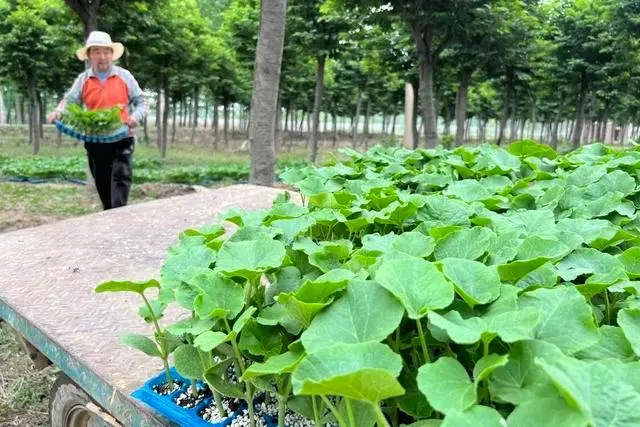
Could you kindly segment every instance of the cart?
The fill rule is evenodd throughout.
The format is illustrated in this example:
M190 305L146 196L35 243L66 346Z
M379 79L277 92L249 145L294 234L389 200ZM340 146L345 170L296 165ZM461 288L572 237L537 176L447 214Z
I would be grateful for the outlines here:
M136 312L141 302L135 294L96 294L94 290L98 283L110 280L144 280L157 277L170 245L176 242L178 234L185 229L215 223L219 214L233 207L250 210L268 208L281 190L248 185L235 185L216 189L202 189L192 194L119 208L38 227L0 234L0 321L5 321L24 338L31 357L38 366L54 363L61 371L50 394L50 418L52 427L119 426L160 426L175 425L148 406L129 395L162 369L162 363L121 344L121 336L125 333L151 334L151 329L138 318ZM167 310L164 321L178 320L178 313Z

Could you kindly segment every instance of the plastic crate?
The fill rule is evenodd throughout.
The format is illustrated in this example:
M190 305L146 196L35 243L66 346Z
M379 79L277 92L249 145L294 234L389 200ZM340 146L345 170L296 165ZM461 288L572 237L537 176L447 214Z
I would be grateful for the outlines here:
M183 382L182 387L168 395L160 395L153 390L154 385L162 384L166 382L166 372L162 372L149 380L141 387L132 393L133 397L145 403L170 420L181 426L222 427L227 427L238 414L241 413L242 407L222 421L215 423L210 422L203 419L199 416L199 412L213 402L213 398L209 397L204 399L193 408L186 409L181 407L175 403L175 399L182 393L188 390L192 383L178 374L174 367L169 370L173 378ZM197 383L200 388L205 386L201 383Z
M112 143L123 139L129 136L129 130L128 126L124 126L109 135L87 135L79 132L73 128L66 125L58 120L54 122L56 128L62 133L84 142L105 143Z

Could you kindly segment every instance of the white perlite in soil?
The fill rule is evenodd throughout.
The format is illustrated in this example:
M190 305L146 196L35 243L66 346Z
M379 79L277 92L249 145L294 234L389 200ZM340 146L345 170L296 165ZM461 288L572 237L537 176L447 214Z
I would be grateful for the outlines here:
M211 423L216 423L221 421L225 419L232 414L236 410L231 408L237 408L240 404L238 399L231 399L224 398L222 401L222 405L227 413L227 417L222 417L219 413L215 402L212 401L206 408L202 411L201 416L205 421L209 421Z
M234 419L230 425L230 427L249 427L250 423L250 418L247 409L244 409L241 415ZM255 427L267 427L266 423L261 417L254 413Z
M182 385L181 383L174 382L170 386L165 383L161 384L154 385L152 388L154 392L160 395L168 395L179 389Z
M294 412L287 408L285 416L285 427L316 427L315 422L304 417ZM278 408L277 404L273 402L268 404L262 403L256 405L256 413L260 415L267 415L277 419L278 415ZM331 424L326 424L327 427L335 427Z
M193 408L199 404L205 397L203 392L199 389L199 394L195 402L191 395L191 391L189 388L187 391L180 394L175 400L176 404L184 408L189 409Z

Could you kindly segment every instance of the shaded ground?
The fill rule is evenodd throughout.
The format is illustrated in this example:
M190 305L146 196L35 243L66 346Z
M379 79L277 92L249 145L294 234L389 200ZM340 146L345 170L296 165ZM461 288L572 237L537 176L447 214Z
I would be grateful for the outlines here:
M30 359L23 352L14 336L6 325L0 325L0 426L7 427L11 426L30 427L48 426L48 397L50 388L55 380L56 368L50 367L40 371L33 370Z

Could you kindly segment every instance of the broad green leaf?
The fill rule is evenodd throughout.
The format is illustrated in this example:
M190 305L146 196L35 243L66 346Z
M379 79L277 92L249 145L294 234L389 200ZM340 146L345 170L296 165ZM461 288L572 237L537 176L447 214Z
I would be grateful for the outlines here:
M551 396L547 397L541 394L530 399L517 406L507 419L507 426L512 427L587 427L587 419L578 409L571 406L562 398L557 396Z
M440 195L431 195L426 197L424 206L419 211L417 215L418 219L432 226L436 225L463 226L469 226L469 217L474 213L472 208L467 204L461 201Z
M292 316L286 308L286 307L281 304L274 304L263 309L258 317L256 317L256 321L261 324L269 326L281 325L290 334L298 336L304 327L304 324Z
M311 281L306 281L296 292L296 298L305 302L324 302L326 298L338 291L346 287L350 280L354 278L354 273L348 270L342 269L336 269L324 274L316 279Z
M435 247L435 240L431 237L418 232L407 232L402 234L401 234L394 239L392 243L392 249L412 255L421 258L426 258L432 253Z
M319 268L322 272L326 273L332 270L341 268L344 261L349 258L349 256L352 250L352 243L349 241L335 241L331 242L322 242L320 249L316 251L309 256L309 262L313 265Z
M417 373L410 373L405 370L404 369L400 377L400 382L405 390L405 394L404 395L394 399L397 403L400 410L406 414L416 418L422 418L431 417L433 410L427 401L425 396L418 389L416 377Z
M597 343L577 353L576 356L579 359L585 359L598 360L608 358L614 358L629 361L634 360L635 356L631 345L625 336L622 328L608 325L604 325L599 328L600 338ZM620 321L621 310L618 314L618 321Z
M517 250L523 240L518 237L521 234L516 230L512 230L498 234L494 244L489 249L488 264L501 264L506 263L514 259L517 253Z
M437 243L435 250L435 257L439 260L447 258L462 258L474 260L480 257L484 254L492 247L496 240L496 235L490 229L483 227L473 227L475 228L461 230L448 235Z
M624 265L615 257L606 253L601 252L595 249L587 248L583 248L575 251L557 264L559 274L565 281L574 281L578 276L585 275L592 275L587 279L586 284L613 284L618 281L627 279Z
M301 336L302 342L308 353L313 353L321 349L339 343L359 343L371 341L382 341L398 327L404 314L404 308L394 297L391 293L373 281L366 281L354 280L349 286L345 294L325 310L314 318L309 327Z
M174 361L175 367L179 374L188 379L198 379L203 378L203 367L201 363L200 355L197 348L189 344L184 344L177 348L174 353Z
M462 412L474 405L476 401L476 390L463 366L455 359L448 357L442 357L433 363L429 363L420 367L417 379L419 389L426 397L432 407L437 410L447 415L451 413Z
M181 307L189 311L193 311L194 307L195 300L199 293L198 288L194 287L189 284L191 281L191 276L188 274L198 274L198 270L194 271L190 269L182 276L183 280L173 290L176 303Z
M204 373L204 378L209 386L211 388L217 391L224 396L236 398L243 399L245 396L244 390L241 384L233 384L228 381L221 376L216 367L210 369Z
M529 260L513 261L509 263L500 265L498 267L498 272L501 280L507 282L517 282L521 279L548 262L550 258L544 257L530 259Z
M378 233L363 235L362 241L362 245L364 249L372 251L376 251L384 253L389 251L392 249L393 241L396 239L397 235L393 233L382 235Z
M487 331L487 327L486 323L483 319L476 317L472 317L465 319L456 311L451 311L443 315L430 311L428 315L429 320L432 325L446 332L450 339L456 343L461 344L473 344L479 341L483 333Z
M240 350L245 351L255 356L264 356L267 358L280 354L285 346L283 334L279 328L260 324L253 320L249 320L240 335L239 346Z
M271 375L279 375L285 373L290 373L294 370L304 357L304 353L300 352L288 351L288 352L270 357L264 362L251 364L246 370L242 378L242 379L246 381L258 376Z
M215 324L215 320L210 318L206 319L190 318L175 323L171 325L167 326L166 330L172 334L178 336L180 336L184 334L199 335L202 333L212 329Z
M542 396L552 396L556 394L554 385L535 360L542 359L554 359L563 356L561 350L554 345L541 341L530 341L515 342L511 350L507 364L495 370L489 380L489 387L491 394L495 400L509 402L518 406Z
M474 365L473 372L474 381L477 387L480 382L487 379L494 371L500 367L504 366L508 363L509 359L509 355L507 354L502 355L494 354L490 354L483 357Z
M561 288L547 289L542 288L531 292L524 293L519 299L520 308L535 308L542 314L543 320L535 329L535 338L555 344L567 354L572 354L589 347L597 342L599 337L598 331L594 322L591 309L584 297L573 287L559 287Z
M382 400L404 394L404 390L396 379L402 368L401 357L384 344L373 342L354 344L339 344L329 347L322 348L315 353L306 356L293 373L292 378L293 390L295 394L308 395L340 396L377 404Z
M209 268L212 264L216 262L217 257L217 253L213 250L206 246L200 246L190 247L185 250L175 254L171 254L165 262L160 271L160 274L164 285L171 287L177 286L180 282L182 274L191 267L200 268Z
M553 149L547 145L541 144L531 140L521 140L510 144L507 149L512 154L522 158L531 157L546 158L552 160L557 157L557 153Z
M225 243L219 252L216 267L221 271L230 275L245 277L250 280L254 279L267 270L281 266L286 254L285 248L282 243L274 240L264 239L235 242L229 241Z
M624 309L619 311L617 319L619 325L622 329L626 338L628 340L637 356L640 357L640 308L634 308L632 309Z
M350 400L349 403L351 408L351 412L353 415L354 425L360 427L374 427L376 424L376 415L375 410L371 404L367 402L355 400ZM348 420L349 416L346 399L343 399L337 409L339 414L343 419Z
M161 354L156 343L152 340L145 336L136 334L127 334L122 338L122 342L129 347L133 348L142 352L149 356L154 357L161 357Z
M227 211L220 214L220 220L228 221L236 225L241 227L258 226L262 225L263 221L268 216L268 211L263 209L246 211L235 208L232 208Z
M520 160L515 156L500 147L490 144L486 144L479 147L480 153L476 159L476 163L473 169L490 175L512 171L514 172L519 171L521 164Z
M628 249L621 254L617 258L620 260L624 267L628 276L633 279L640 277L640 247L633 247Z
M288 293L282 293L276 297L277 302L282 305L295 321L307 327L310 325L314 316L324 308L330 305L333 300L326 301L321 303L308 303L298 300L294 294Z
M244 291L242 286L216 272L204 268L201 273L193 276L190 281L190 285L199 289L199 293L194 302L194 309L198 316L203 319L210 318L220 318L225 317L231 319L236 317L240 312L244 305Z
M400 425L400 427L441 427L442 425L443 420L431 419L427 419L429 420L424 420L418 421L409 425L403 424Z
M570 248L558 241L552 238L548 238L536 235L532 235L524 240L518 249L516 259L521 260L529 260L539 258L546 258L555 260L560 259L569 254Z
M558 221L557 226L558 230L578 234L583 239L585 243L590 244L598 238L612 239L616 233L617 227L613 226L608 220L595 220L581 219L565 218Z
M297 236L306 231L316 224L315 218L308 216L301 216L301 217L285 219L279 219L272 222L272 227L282 230L282 235L286 243L291 243Z
M159 282L155 280L150 280L145 282L117 281L111 281L103 283L96 287L95 291L98 293L111 292L132 292L140 294L144 293L145 290L153 288L160 288Z
M558 278L557 269L551 263L547 263L528 273L516 282L516 286L522 289L526 290L533 287L551 287L557 284Z
M506 427L507 424L500 414L495 409L485 406L476 405L462 412L450 412L445 418L441 426L444 427Z
M590 425L597 427L605 426L620 427L628 427L640 425L640 413L637 409L640 404L640 394L633 386L623 363L613 359L604 359L596 362L590 361L581 361L567 356L551 360L535 360L552 379L558 390L569 403L578 406L587 419Z
M486 304L491 302L498 298L500 294L500 278L495 268L488 267L481 263L475 261L464 259L447 258L441 261L443 265L443 272L447 278L453 282L456 291L471 308L478 304Z
M278 203L274 204L268 214L270 219L278 219L295 218L300 217L308 213L309 209L303 206L288 202Z
M194 346L205 352L209 352L227 340L227 335L221 332L207 331L196 337L193 343Z
M151 300L148 307L145 303L138 308L138 314L145 322L150 323L152 322L154 318L157 320L161 319L168 304L158 300ZM151 311L149 308L150 305Z
M249 306L235 321L232 330L238 335L242 330L246 324L256 311L257 310L254 306Z
M524 308L517 310L495 315L486 315L482 317L487 323L487 331L497 334L504 342L511 343L527 339L533 339L536 330L536 326L542 321L543 317L540 311L534 308Z
M272 302L279 293L290 292L294 293L302 283L302 275L300 270L294 266L286 266L276 272L271 279L271 283L266 288L265 293L265 297L268 302Z
M482 200L490 197L491 193L482 185L478 181L471 179L467 179L451 183L445 190L443 194L450 196L454 196L465 202L469 203Z
M437 268L434 264L420 258L409 257L402 259L384 260L375 274L375 280L392 293L403 304L411 319L418 319L426 315L429 310L443 309L450 305L454 296L454 287Z

